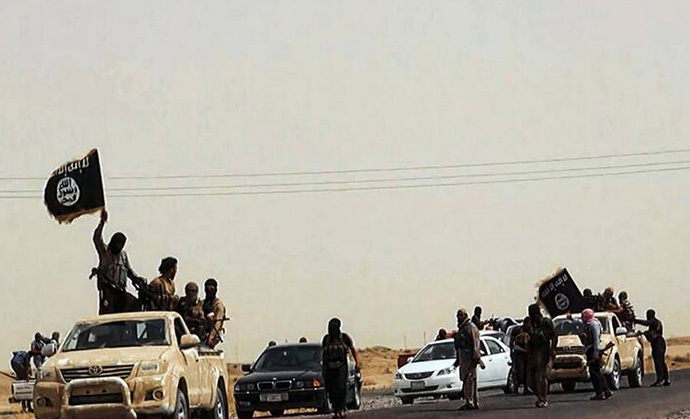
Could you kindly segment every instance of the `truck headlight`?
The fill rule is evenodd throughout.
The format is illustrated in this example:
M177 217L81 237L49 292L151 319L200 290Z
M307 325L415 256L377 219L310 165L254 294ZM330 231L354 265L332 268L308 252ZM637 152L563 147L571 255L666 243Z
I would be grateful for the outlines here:
M138 372L138 376L155 375L164 373L164 364L160 361L146 361L140 363Z
M46 382L57 382L58 380L57 373L57 369L54 367L47 367L45 366L38 372L37 381Z

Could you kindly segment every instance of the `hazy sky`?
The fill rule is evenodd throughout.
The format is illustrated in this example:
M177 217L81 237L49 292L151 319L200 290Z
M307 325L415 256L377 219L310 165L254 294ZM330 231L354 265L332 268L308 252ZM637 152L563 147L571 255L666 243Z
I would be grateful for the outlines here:
M690 250L689 171L541 182L335 193L145 198L115 198L117 188L337 180L561 168L563 164L394 173L225 179L125 180L110 177L338 170L521 160L690 148L690 64L686 1L645 2L388 1L41 1L7 1L0 3L0 177L45 177L60 164L97 146L101 153L110 213L107 235L122 229L129 237L127 249L136 271L153 279L161 256L174 255L179 259L178 290L188 281L216 277L233 322L228 324L228 359L250 360L270 339L320 338L331 315L339 315L358 345L416 346L440 327L452 328L456 308L483 304L486 314L522 315L535 294L535 283L559 266L567 266L580 286L600 290L609 284L628 291L639 313L654 306L670 335L688 334ZM97 216L84 217L67 226L50 219L40 199L10 199L0 197L2 354L27 346L34 332L66 331L77 318L96 313L96 290L86 277L97 259L90 240ZM690 160L689 153L659 157L585 162L568 166ZM0 180L0 190L42 190L43 181Z

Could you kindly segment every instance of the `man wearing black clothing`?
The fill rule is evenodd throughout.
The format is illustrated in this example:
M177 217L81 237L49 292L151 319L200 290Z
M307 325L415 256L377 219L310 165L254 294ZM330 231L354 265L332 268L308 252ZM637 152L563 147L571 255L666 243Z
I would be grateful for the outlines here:
M663 323L657 318L653 309L649 309L646 313L646 320L635 319L634 323L647 326L648 330L644 333L652 348L652 356L655 368L656 380L652 385L654 387L662 385L666 386L670 385L669 372L665 361L666 349L666 342L663 336Z

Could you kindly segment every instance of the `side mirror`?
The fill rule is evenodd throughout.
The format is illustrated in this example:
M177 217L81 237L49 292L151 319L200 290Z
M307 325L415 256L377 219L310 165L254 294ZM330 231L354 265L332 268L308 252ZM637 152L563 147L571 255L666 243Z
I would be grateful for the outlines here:
M193 348L198 346L202 343L201 342L198 336L194 334L186 334L181 337L180 344L180 349L185 350L183 349L188 349Z
M628 331L626 327L621 327L623 326L619 327L615 330L615 335L618 336L627 335Z
M241 368L242 372L248 373L251 372L251 365L249 364L242 364Z
M407 363L411 363L413 361L414 357L408 357L407 359Z

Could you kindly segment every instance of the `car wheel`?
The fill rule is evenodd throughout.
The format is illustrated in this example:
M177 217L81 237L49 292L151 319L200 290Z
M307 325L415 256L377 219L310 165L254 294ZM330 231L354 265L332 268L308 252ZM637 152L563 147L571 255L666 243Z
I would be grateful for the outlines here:
M512 367L509 371L506 386L503 388L504 394L513 394L517 393L518 389L518 385L515 376L513 368Z
M270 410L270 412L271 416L278 417L283 416L284 414L284 410L282 409L272 409L274 410Z
M401 400L402 404L405 405L412 405L414 401L414 398L412 397L402 397Z
M187 398L185 393L180 387L177 390L176 398L175 409L172 414L168 415L166 419L189 419L189 410Z
M560 383L563 392L568 393L574 392L576 388L577 383L576 381L568 380L569 381L564 381Z
M639 387L642 385L643 375L643 362L641 354L638 354L636 361L636 364L633 370L628 373L628 383L631 388Z
M607 377L608 383L611 390L618 390L620 387L620 380L621 370L619 358L617 356L614 360L612 372Z
M346 406L350 410L359 410L361 406L362 397L361 396L361 385L356 381L353 387L353 400Z
M236 409L237 415L239 419L252 419L253 417L254 412L250 410L249 411Z
M217 386L216 391L216 402L213 408L208 410L202 410L201 415L201 419L228 419L227 404L227 398L225 392L221 386Z

